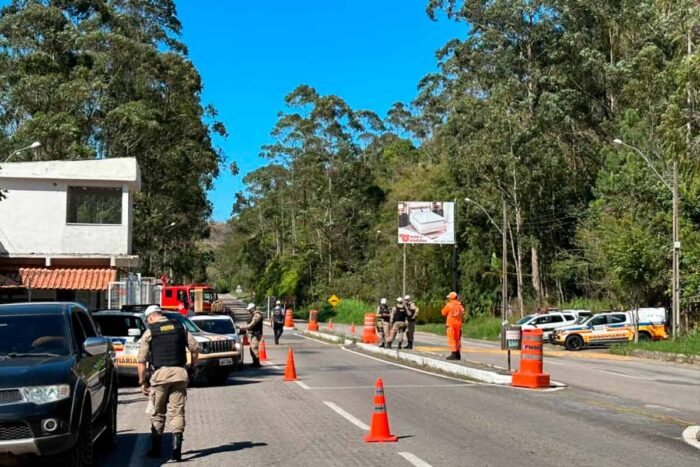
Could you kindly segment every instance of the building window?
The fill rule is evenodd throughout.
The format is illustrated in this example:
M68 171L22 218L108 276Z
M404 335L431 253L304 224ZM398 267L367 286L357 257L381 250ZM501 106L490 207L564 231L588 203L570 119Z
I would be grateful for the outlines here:
M78 187L68 186L67 223L90 224L121 224L122 212L121 214L122 198L122 188L85 187Z

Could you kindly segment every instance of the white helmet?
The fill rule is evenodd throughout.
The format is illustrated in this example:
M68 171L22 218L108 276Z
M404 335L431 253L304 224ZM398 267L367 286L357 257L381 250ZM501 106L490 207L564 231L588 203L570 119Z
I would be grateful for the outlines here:
M144 314L147 318L150 314L155 313L160 313L162 312L160 307L157 305L151 305L147 307L144 313Z
M398 304L402 304L403 303L403 299L402 297L398 297L396 300L396 301Z
M253 303L249 303L247 306L247 311L253 311L256 307L257 306Z
M410 295L405 295L404 300L406 301L410 301L411 299Z
M281 301L279 300L277 300L275 304L277 305L281 305Z
M387 303L387 299L385 298L381 298L380 303L382 305L386 305Z

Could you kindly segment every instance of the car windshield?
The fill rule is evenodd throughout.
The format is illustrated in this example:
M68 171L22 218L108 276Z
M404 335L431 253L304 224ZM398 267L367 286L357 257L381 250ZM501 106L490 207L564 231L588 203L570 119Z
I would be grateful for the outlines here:
M517 325L521 325L527 322L536 315L532 314L524 317L517 321Z
M70 355L70 349L66 329L66 321L62 315L12 315L10 316L0 316L0 356L19 354L24 355L43 354Z
M182 315L178 313L165 313L166 318L177 321L185 325L187 331L194 333L201 332L203 331L199 328L191 321Z
M585 323L593 317L591 316L579 316L576 321L576 324L583 324Z
M129 336L129 329L139 329L142 335L145 330L142 320L134 316L126 315L93 315L94 320L98 323L104 336L117 337Z
M218 334L235 334L236 332L234 328L233 323L230 319L197 319L196 324L203 330L207 332Z
M214 290L210 288L208 289L201 289L202 291L203 301L208 302L212 302L216 299L215 298ZM194 299L194 290L196 289L190 289L190 295L192 298L193 301Z

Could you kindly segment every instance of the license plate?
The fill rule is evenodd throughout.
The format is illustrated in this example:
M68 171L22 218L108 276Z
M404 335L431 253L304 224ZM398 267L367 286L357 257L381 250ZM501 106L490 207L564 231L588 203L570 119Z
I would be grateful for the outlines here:
M233 365L233 359L231 358L222 358L224 359L219 359L219 365L222 366L229 366Z

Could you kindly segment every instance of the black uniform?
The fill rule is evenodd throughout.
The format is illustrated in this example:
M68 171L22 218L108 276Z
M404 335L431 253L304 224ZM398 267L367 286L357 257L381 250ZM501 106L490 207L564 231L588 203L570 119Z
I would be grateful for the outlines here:
M273 322L274 338L275 344L279 344L279 340L283 333L284 324L285 316L285 309L281 306L276 306L273 310Z

